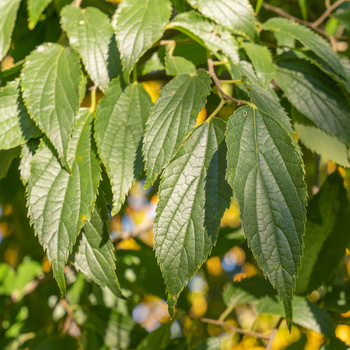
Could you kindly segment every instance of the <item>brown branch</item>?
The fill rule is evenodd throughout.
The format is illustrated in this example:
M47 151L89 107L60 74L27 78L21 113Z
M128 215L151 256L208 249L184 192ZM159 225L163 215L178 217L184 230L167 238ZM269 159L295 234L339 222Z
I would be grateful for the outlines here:
M208 59L207 61L208 65L208 71L218 90L222 96L222 98L226 100L230 100L234 102L239 106L247 102L242 100L236 99L228 95L223 91L221 87L221 83L215 72L213 59L209 58Z
M73 6L78 7L80 7L82 0L74 0L73 5Z
M272 348L273 342L276 335L279 329L281 323L283 319L281 317L273 330L270 334L269 337L270 337L266 347L266 350L271 350Z
M79 331L80 331L79 327L76 322L75 319L73 311L65 298L64 298L59 301L65 310L67 314L67 319L65 320L62 332L66 334L69 330L73 322L75 322L75 324Z
M334 10L339 6L347 0L339 0L334 3L335 4L330 5L327 9L317 20L312 23L312 27L317 27L321 24L329 17L333 10Z
M228 324L222 321L207 318L199 317L195 316L191 314L190 316L194 319L196 319L204 323L216 325L221 327L226 328L234 332L241 334L249 335L254 337L266 340L270 340L270 335L268 335L261 333L256 332L249 330L242 329Z

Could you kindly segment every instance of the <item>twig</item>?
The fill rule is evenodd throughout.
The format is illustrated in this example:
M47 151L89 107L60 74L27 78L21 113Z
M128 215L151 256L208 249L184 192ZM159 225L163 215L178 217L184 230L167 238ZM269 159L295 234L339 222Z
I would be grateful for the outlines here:
M200 321L204 323L216 325L225 328L229 329L233 332L235 332L241 334L249 335L254 337L266 340L270 340L270 335L268 335L261 333L256 332L249 330L242 329L228 324L224 322L218 320L205 318L199 317L192 315L190 315L191 317Z
M78 7L80 7L82 0L76 0L73 2L73 6Z
M266 350L271 350L272 348L273 342L276 335L279 329L281 323L283 319L281 317L273 330L270 334L269 337L270 337L266 347Z
M207 59L208 65L208 71L218 90L222 96L222 98L226 100L230 100L234 102L239 106L244 103L246 103L246 101L243 101L232 97L228 95L223 91L221 87L221 83L217 76L215 72L213 59L209 58Z
M312 27L317 27L321 24L327 19L334 9L335 9L343 3L346 1L344 0L339 0L334 3L335 4L330 5L327 9L317 20L312 23Z
M75 320L74 314L66 299L64 298L59 301L65 310L68 316L64 324L63 330L62 331L63 333L67 333L69 330L72 323L75 322L76 325L79 331L81 331L80 330Z

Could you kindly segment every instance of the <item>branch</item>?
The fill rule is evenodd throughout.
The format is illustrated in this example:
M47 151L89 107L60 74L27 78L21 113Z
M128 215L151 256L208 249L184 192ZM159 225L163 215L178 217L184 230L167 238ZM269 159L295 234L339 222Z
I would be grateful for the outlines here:
M82 0L76 0L73 2L73 6L78 7L80 7Z
M334 9L335 9L347 0L339 0L334 3L335 4L330 5L327 9L316 21L312 23L312 27L317 27L321 24L327 19Z
M223 91L221 87L221 83L217 76L215 72L213 59L209 58L208 57L207 63L208 61L208 71L218 90L222 96L222 98L226 100L230 100L234 102L239 106L247 102L245 101L236 99L228 95Z
M277 324L273 330L270 334L270 338L267 344L266 349L267 350L271 350L272 348L273 342L276 335L279 329L279 327L283 319L281 318L280 318Z
M204 323L216 325L225 328L229 329L233 332L235 332L241 334L249 335L253 337L262 339L266 340L270 340L270 335L268 335L261 333L256 332L249 330L245 330L228 324L222 321L211 319L199 317L195 316L191 314L190 316L194 319L196 319Z

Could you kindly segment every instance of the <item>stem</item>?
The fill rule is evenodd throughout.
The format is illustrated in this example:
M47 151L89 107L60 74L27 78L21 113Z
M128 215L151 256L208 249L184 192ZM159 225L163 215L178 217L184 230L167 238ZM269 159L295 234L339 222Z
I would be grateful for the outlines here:
M138 79L137 72L137 64L135 64L133 71L133 82L136 83L137 83L137 77Z
M270 340L270 335L268 335L261 333L256 332L249 330L245 330L228 324L219 320L210 319L206 318L199 317L192 315L191 316L191 317L200 321L204 323L216 325L225 328L229 329L233 332L237 332L236 333L249 335L254 337L266 340Z
M89 111L90 113L94 113L96 106L96 92L97 86L93 86L89 89L91 92L91 103Z
M330 5L327 9L316 21L312 23L312 26L317 27L321 24L328 18L332 11L346 1L344 0L339 0L334 3L335 4Z
M226 100L230 100L234 102L239 106L242 104L247 104L248 102L234 98L228 95L223 91L221 87L221 83L216 74L214 68L214 63L212 59L210 58L207 59L208 65L208 71L218 90L222 96L222 98Z
M281 317L273 330L270 334L270 338L266 347L266 350L271 350L272 348L273 342L275 337L277 333L281 323L283 319Z
M78 7L80 7L82 0L76 0L73 2L73 6Z
M219 316L219 321L223 322L231 313L234 310L235 306L236 305L232 304L230 306L226 308L224 312Z
M243 81L241 80L220 80L220 83L235 84L243 83Z
M220 102L220 104L218 106L213 112L207 119L208 122L211 118L215 117L224 105L226 102L223 98Z

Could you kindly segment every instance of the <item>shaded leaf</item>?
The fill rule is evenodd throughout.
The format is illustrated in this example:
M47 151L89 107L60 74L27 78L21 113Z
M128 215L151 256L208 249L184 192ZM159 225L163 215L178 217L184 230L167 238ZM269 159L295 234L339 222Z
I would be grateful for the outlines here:
M31 140L26 143L22 145L20 157L20 162L19 169L21 178L23 185L27 184L30 177L30 171L31 163L33 159L35 153L38 148L40 141L38 140Z
M96 203L90 219L85 225L75 249L73 259L73 264L75 268L87 276L91 278L97 283L107 287L118 297L122 297L122 293L115 272L115 257L114 248L109 235L109 223L107 203L104 200L102 196L100 196Z
M149 0L145 1L133 0L125 0L119 5L116 13L113 19L113 23L116 33L116 37L121 56L125 79L128 80L131 72L135 64L139 59L161 36L170 18L171 12L171 3L167 0Z
M303 243L302 238L305 228L305 218L306 190L303 178L304 174L302 160L289 134L282 126L279 120L253 107L242 107L235 112L229 121L226 135L228 148L228 164L227 179L234 190L240 209L243 228L249 244L261 268L272 284L277 290L283 302L290 328L292 317L292 298L295 282L301 259Z
M348 219L350 216L350 206L344 186L342 177L336 172L329 176L318 194L309 202L307 219L306 232L304 239L305 244L302 265L297 282L297 293L306 294L311 292L322 284L330 280L339 266L346 252L346 248L350 243L350 223Z
M112 81L106 91L106 95L101 101L98 106L96 116L96 139L100 156L106 167L108 175L111 180L113 195L113 204L112 215L117 214L124 202L125 198L131 187L139 175L143 168L143 164L141 151L142 143L142 138L146 122L150 112L152 104L149 96L142 85L135 83L129 86L123 91L120 80L117 79Z
M245 0L188 0L189 3L205 15L218 23L230 29L239 34L241 34L251 39L255 37L255 18L253 9L249 1Z
M329 64L338 74L346 78L345 72L340 62L338 57L327 42L319 35L314 32L310 29L304 26L290 20L283 18L272 18L267 21L263 26L265 30L277 31L278 32L290 35L300 42Z
M47 136L56 148L60 157L65 159L68 147L69 140L78 111L79 107L79 88L82 78L80 67L79 59L76 53L69 47L65 48L57 44L48 43L41 45L28 56L22 71L22 81L23 97L31 116L37 124Z
M165 169L160 186L159 195L159 200L156 217L154 221L154 240L156 255L167 286L169 311L171 316L179 295L190 279L205 261L210 253L216 241L221 218L225 210L230 204L231 191L225 180L226 158L226 146L224 140L225 123L219 119L213 118L197 127L184 142Z
M114 32L108 16L96 8L92 7L81 9L74 6L67 6L62 9L61 15L62 27L67 33L71 46L77 50L83 61L87 71L95 84L102 89L105 89L110 80L110 74L108 70L109 53L109 49Z
M157 349L162 350L166 349L169 344L171 339L170 336L170 329L173 322L167 322L163 324L158 328L146 336L140 343L137 348L137 350L152 350Z
M0 90L0 149L8 149L16 147L24 143L33 137L37 137L41 135L41 131L36 126L33 120L30 118L24 105L19 87L19 81L15 80L10 82Z
M164 167L175 153L184 138L194 126L198 114L205 105L206 99L210 92L211 79L207 72L203 70L198 70L196 75L180 75L175 78L162 89L156 104L152 111L147 123L144 141L143 151L145 158L145 168L147 173L147 177L145 186L150 187Z
M20 4L20 0L2 0L0 4L0 61L5 57L9 49L11 42L11 38L15 23L16 19L17 12Z
M275 78L278 84L284 91L291 103L303 114L315 123L321 129L337 137L346 144L350 146L350 126L349 122L350 114L350 106L342 95L341 90L333 80L310 63L302 60L280 61Z
M53 0L27 0L27 4L29 17L29 23L28 25L29 29L33 29L35 27L39 20L43 12L46 8L52 1Z
M42 142L32 161L27 191L28 215L40 242L46 251L47 256L51 264L54 275L61 290L61 295L65 294L64 268L77 237L81 229L90 216L96 196L100 175L99 162L91 141L92 117L88 111L83 111L78 118L69 146L69 163L72 169L71 175L61 167L47 140Z
M296 324L326 336L334 336L334 326L330 318L327 313L320 308L303 297L295 296L294 305L293 312L294 310L294 315L293 322ZM278 315L282 317L286 317L282 305L275 299L269 298L271 297L266 297L255 307L256 311L260 314L267 314Z
M6 176L14 159L18 157L20 153L20 149L19 147L7 150L0 150L0 180Z
M171 76L175 76L183 74L196 74L196 68L192 62L182 57L178 56L172 56L168 54L167 54L165 58L166 70L166 74Z

